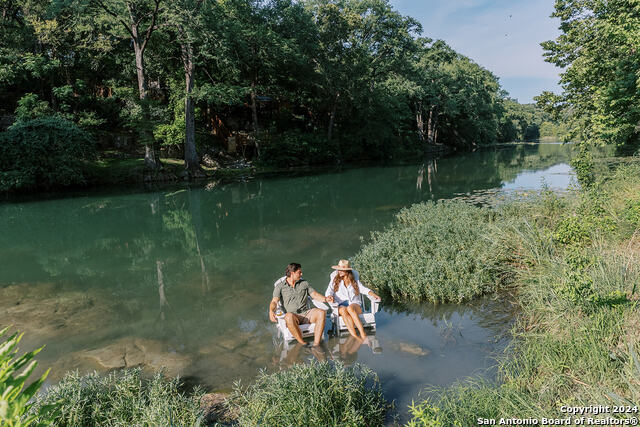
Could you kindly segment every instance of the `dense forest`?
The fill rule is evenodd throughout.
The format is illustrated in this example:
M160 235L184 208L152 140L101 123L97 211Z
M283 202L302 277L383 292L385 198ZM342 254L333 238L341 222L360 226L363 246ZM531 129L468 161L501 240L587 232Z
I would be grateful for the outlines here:
M183 158L187 175L198 176L202 159L213 162L220 153L232 153L267 165L280 166L386 160L418 155L431 144L466 149L497 142L534 139L559 133L550 114L532 105L521 106L503 91L496 76L441 41L422 37L422 26L414 19L397 13L387 0L179 0L92 0L8 0L0 4L0 111L3 142L0 146L0 189L15 189L82 182L78 164L97 157L142 158L149 170L160 171L163 166L158 157ZM49 171L36 177L31 169Z

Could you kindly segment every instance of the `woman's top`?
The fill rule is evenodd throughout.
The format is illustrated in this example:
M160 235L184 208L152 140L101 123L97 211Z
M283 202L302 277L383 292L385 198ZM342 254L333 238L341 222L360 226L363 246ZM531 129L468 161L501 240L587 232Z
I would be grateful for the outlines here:
M330 276L330 281L324 296L333 296L335 303L339 304L345 302L349 304L361 304L361 295L367 295L371 290L365 286L357 279L356 280L359 291L358 295L355 294L355 290L352 285L346 286L343 280L340 283L337 292L334 292L334 279L338 271L334 271ZM354 273L354 278L357 277Z

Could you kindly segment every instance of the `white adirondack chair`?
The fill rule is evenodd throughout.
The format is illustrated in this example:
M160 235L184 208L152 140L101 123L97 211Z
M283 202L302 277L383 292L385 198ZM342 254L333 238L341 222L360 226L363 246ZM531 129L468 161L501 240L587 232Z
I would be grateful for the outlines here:
M380 301L368 295L360 294L361 304L363 312L359 317L364 327L372 330L376 330L376 325L375 314L378 313ZM329 303L332 309L331 316L332 326L334 333L339 334L340 332L347 331L346 324L338 312L338 303ZM359 274L356 270L352 270L355 281L359 280ZM332 283L337 271L334 271L330 276L330 283ZM370 301L367 308L365 296Z
M284 310L282 306L281 300L276 309L276 313L281 313L276 315L277 319L277 327L280 335L286 343L295 339L286 324ZM303 324L299 325L303 338L313 337L315 332L315 322L310 324ZM309 296L307 304L310 309L312 305L326 312L328 311L329 307L326 303L314 300ZM286 276L284 276L274 282L274 287L278 285L279 282L286 280Z

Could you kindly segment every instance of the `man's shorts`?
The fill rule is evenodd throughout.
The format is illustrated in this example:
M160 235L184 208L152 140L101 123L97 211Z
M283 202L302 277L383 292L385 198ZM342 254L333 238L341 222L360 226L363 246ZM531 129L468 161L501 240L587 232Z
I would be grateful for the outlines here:
M306 310L300 313L295 313L299 316L303 317L304 321L299 322L302 324L308 323L311 323L309 315L310 315L310 312L314 309L308 309L310 310Z

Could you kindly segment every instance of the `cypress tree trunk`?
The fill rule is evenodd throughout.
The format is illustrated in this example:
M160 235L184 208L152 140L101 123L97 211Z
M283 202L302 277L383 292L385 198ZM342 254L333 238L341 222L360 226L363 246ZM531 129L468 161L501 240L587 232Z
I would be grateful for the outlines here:
M184 151L185 169L191 176L195 172L200 170L199 161L195 143L195 120L194 103L191 94L193 90L193 75L195 66L193 60L193 53L191 45L186 42L181 45L185 75L185 134Z
M260 158L260 148L258 140L259 136L259 128L257 110L257 95L256 90L257 72L254 71L254 76L252 80L251 87L251 105L253 126L255 135L254 136L254 142L256 153L257 158Z
M416 106L416 122L418 131L418 135L420 142L424 142L425 138L424 123L422 113L422 102L417 102L415 108Z
M132 38L135 57L137 79L139 92L139 97L142 102L142 117L144 124L140 133L145 146L145 164L150 168L158 171L161 167L157 159L154 147L154 140L153 135L147 126L150 119L146 102L148 92L144 61L144 51L155 22L155 15L157 12L157 6L153 17L153 21L143 40L141 40L139 33L138 22L133 5L129 2L128 7L131 23L131 27L129 28Z
M431 106L429 111L429 115L427 125L427 140L428 144L435 144L436 130L437 115L435 111L435 106Z
M332 137L332 131L334 124L337 108L338 100L340 95L338 91L335 96L330 115L329 125L328 126L327 139L330 141Z

